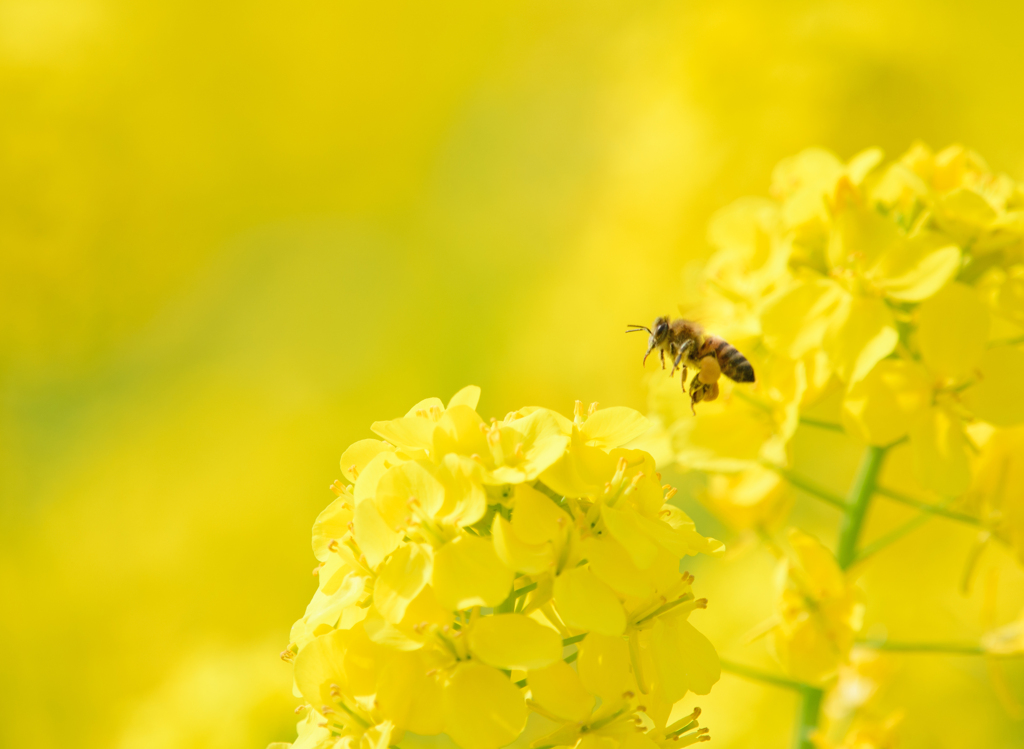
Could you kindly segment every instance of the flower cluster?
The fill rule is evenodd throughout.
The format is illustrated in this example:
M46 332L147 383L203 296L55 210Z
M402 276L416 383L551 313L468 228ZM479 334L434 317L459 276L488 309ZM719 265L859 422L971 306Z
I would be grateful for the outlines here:
M295 685L305 704L296 747L382 749L399 742L404 732L429 735L445 733L464 749L497 749L523 733L530 710L553 722L553 733L538 742L545 746L616 746L687 745L706 739L708 729L698 728L697 713L673 717L672 708L688 692L706 695L721 673L715 648L687 619L707 601L693 597L693 577L679 570L683 556L722 551L722 544L698 534L688 516L668 503L651 455L622 446L648 429L645 417L627 408L578 408L572 420L544 408L524 408L487 423L475 412L480 389L467 386L446 405L434 397L417 404L404 417L372 424L379 439L365 439L350 446L341 457L342 480L332 486L338 498L318 516L312 533L320 583L303 617L293 626L285 660L294 660Z
M990 171L976 154L956 145L936 154L919 144L898 160L886 165L878 148L865 151L845 164L826 150L810 149L780 163L773 174L772 199L743 198L718 213L711 222L708 238L716 250L707 265L698 316L709 330L738 346L755 365L759 381L752 391L727 388L724 398L692 419L666 384L656 389L652 408L665 428L666 444L682 465L729 473L744 489L761 484L765 498L771 494L772 482L764 477L763 461L786 464L786 446L802 414L839 390L839 415L845 428L875 446L910 438L916 479L921 487L949 497L963 494L972 483L971 454L999 430L1024 422L1024 261L1024 186Z

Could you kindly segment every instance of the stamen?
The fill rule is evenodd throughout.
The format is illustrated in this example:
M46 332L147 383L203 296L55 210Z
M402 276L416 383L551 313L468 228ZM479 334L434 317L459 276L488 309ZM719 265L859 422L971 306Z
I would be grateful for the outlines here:
M664 500L667 501L674 497L678 491L676 487L671 487L664 496Z
M594 414L598 410L599 402L593 402L589 405L588 412L588 417Z
M344 486L340 480L336 480L330 485L330 489L335 495L340 497L343 493L344 489Z
M290 649L286 649L280 653L280 657L283 661L288 662L292 662L297 654Z

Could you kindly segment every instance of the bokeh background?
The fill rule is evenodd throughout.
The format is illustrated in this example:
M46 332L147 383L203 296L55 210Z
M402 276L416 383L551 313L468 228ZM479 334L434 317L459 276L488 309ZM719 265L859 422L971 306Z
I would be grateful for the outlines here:
M778 159L815 143L846 157L871 144L896 157L917 137L937 147L964 141L1016 179L1024 178L1023 9L1015 3L875 2L226 2L91 0L0 0L0 640L0 746L136 749L259 747L294 736L289 668L276 657L315 586L309 533L345 446L429 394L446 397L468 382L484 387L481 412L497 415L529 403L571 412L573 399L645 407L640 341L620 334L624 326L672 310L707 249L703 232L713 210L744 194L765 192ZM981 572L996 598L956 590L973 534L944 521L936 521L879 557L865 576L869 624L902 639L965 639L1012 618L1024 603L1024 576L995 549ZM886 700L905 707L904 742L908 747L1021 746L1024 669L1007 662L999 688L981 659L949 656L896 657ZM697 567L699 591L713 602L698 625L733 659L772 668L762 643L744 644L742 635L771 612L771 557L753 550ZM787 747L794 697L727 675L703 704L717 747ZM841 489L853 471L859 449L810 434L794 443L807 472ZM794 519L832 541L836 517L801 499ZM685 490L678 499L707 532L734 540ZM907 516L894 507L873 512L869 537Z

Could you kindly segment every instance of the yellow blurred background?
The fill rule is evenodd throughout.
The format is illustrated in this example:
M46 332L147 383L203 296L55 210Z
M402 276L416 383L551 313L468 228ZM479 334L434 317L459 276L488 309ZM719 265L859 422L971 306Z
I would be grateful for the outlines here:
M688 276L708 251L703 232L713 210L744 194L764 194L776 161L814 143L846 157L871 144L897 156L917 137L937 147L963 141L1016 179L1024 178L1023 7L1004 2L625 2L409 3L0 0L0 636L6 647L0 674L0 747L243 748L294 737L289 668L276 657L315 586L309 532L345 446L429 394L446 397L468 382L483 386L482 413L497 415L529 403L571 412L573 399L645 407L641 343L621 330L675 309ZM956 582L973 539L971 531L937 520L879 558L865 576L869 625L905 639L976 638L987 615L980 592L961 597ZM916 655L896 658L887 701L906 708L905 747L1021 746L1024 727L979 658ZM754 551L695 569L712 607L698 624L729 657L771 669L762 644L742 645L742 634L771 612L770 556ZM727 675L702 704L717 747L787 747L794 697ZM842 489L856 464L857 447L839 443L826 464L820 434L795 441L806 471ZM997 619L1005 623L1024 605L1024 575L994 550L984 571L999 589ZM836 517L801 499L794 519L832 542ZM706 532L734 539L684 491L678 500ZM1024 702L1024 667L1004 664L1008 692ZM873 515L869 537L908 515L885 507Z

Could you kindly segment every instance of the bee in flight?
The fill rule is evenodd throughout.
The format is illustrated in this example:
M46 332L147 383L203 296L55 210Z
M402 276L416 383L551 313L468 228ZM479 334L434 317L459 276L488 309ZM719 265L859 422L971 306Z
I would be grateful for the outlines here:
M687 367L693 367L698 371L691 380L689 390L692 411L697 402L716 400L718 393L717 374L709 383L699 376L704 369L702 362L706 357L713 356L722 374L739 383L751 383L755 381L753 366L735 347L718 337L705 334L698 323L680 318L672 321L667 315L655 319L652 327L630 324L626 332L646 331L649 335L648 347L643 360L644 364L651 352L658 348L663 370L665 366L665 355L668 354L673 363L670 376L681 367L681 385L686 393Z

